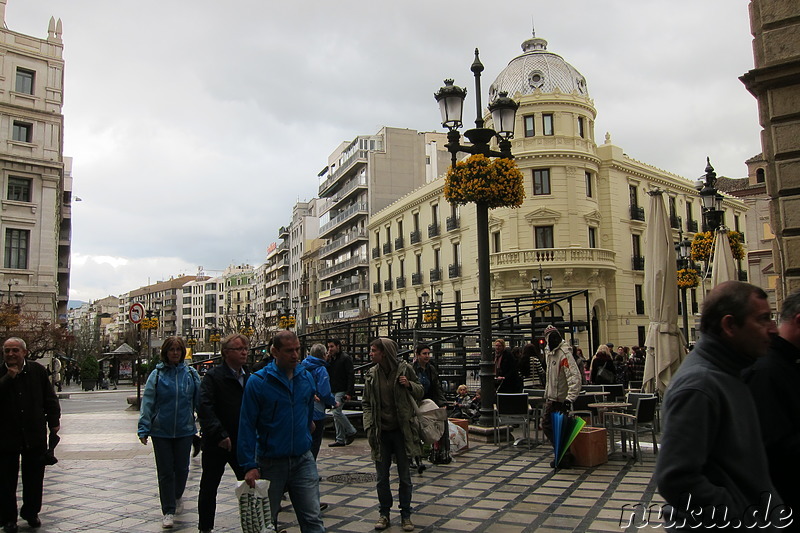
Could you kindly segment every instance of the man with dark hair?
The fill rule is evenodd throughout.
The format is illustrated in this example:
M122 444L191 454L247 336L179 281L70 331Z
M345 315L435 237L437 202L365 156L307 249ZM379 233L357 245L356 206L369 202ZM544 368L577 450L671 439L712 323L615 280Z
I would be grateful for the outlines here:
M249 374L244 366L247 361L249 339L241 334L231 334L222 339L221 346L223 359L222 364L211 368L205 375L200 386L200 400L197 411L203 439L202 473L200 483L198 501L199 529L201 533L213 531L217 492L226 464L230 465L237 479L241 481L244 477L244 472L239 464L236 454L241 404L244 390Z
M28 353L25 341L12 336L3 343L4 364L0 366L0 405L4 406L0 420L0 520L5 533L17 533L17 486L21 463L21 471L23 490L23 505L18 514L34 529L42 526L38 514L41 509L45 466L44 457L47 450L47 428L49 427L52 437L60 428L60 405L45 368L34 361L25 361Z
M775 487L785 503L795 511L795 521L786 531L800 531L800 519L796 516L800 511L800 494L797 484L800 479L800 459L797 454L800 449L800 291L795 291L783 300L778 336L773 336L768 354L743 372L743 378L748 385L758 408L762 435L767 455L771 477Z
M343 411L344 403L355 397L354 365L351 357L341 349L341 343L339 339L332 338L327 340L329 373L330 377L330 385L336 401L336 406L332 409L336 434L335 441L327 446L331 447L340 447L352 443L357 431Z
M736 281L729 281L719 285L708 294L703 305L700 328L702 335L695 347L674 376L666 393L662 411L663 433L654 476L660 492L671 508L665 509L667 525L678 529L723 527L727 524L740 524L734 527L765 527L764 521L780 526L787 512L771 482L763 443L753 436L759 434L759 416L750 392L740 377L741 371L767 352L771 335L777 333L765 292L756 286Z
M241 465L245 472L245 480L251 488L261 476L270 481L269 496L273 524L277 524L277 517L283 492L287 489L302 533L317 533L325 531L320 511L319 478L315 460L311 452L313 424L314 396L317 385L308 370L299 368L300 343L294 332L283 330L274 334L271 352L274 359L266 367L252 374L245 387L241 410L237 453Z

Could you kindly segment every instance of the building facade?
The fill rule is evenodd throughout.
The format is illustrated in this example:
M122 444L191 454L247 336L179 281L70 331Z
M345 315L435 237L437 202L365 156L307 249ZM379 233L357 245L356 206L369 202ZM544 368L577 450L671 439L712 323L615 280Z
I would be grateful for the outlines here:
M749 5L755 68L742 76L741 80L758 101L759 122L763 129L761 137L763 157L765 164L767 192L772 199L771 219L774 236L772 250L775 272L780 282L777 286L779 301L786 294L800 288L800 182L800 38L800 3L786 0L751 0Z
M531 278L553 277L553 290L589 290L593 340L585 332L578 335L580 345L593 347L608 341L629 346L643 344L649 320L644 299L644 241L650 201L647 192L657 188L664 191L675 243L682 234L697 232L702 209L694 182L628 157L606 134L602 145L596 145L594 130L596 111L583 76L561 57L547 50L547 41L535 37L522 43L523 53L511 61L490 87L490 99L504 90L519 103L512 149L524 179L525 199L521 208L500 208L490 211L489 225L492 298L501 298L531 295ZM370 272L373 311L380 312L421 303L421 293L442 290L444 302L462 302L478 300L477 249L474 205L454 207L444 199L444 179L439 177L372 216L368 228L372 253ZM724 203L728 222L746 210L744 203L727 196ZM704 289L690 290L688 312L696 312ZM555 312L564 316L566 308Z
M36 321L66 324L70 268L71 219L70 207L72 190L70 161L63 156L63 116L64 66L61 21L51 18L45 39L25 35L9 30L5 18L6 0L0 0L0 73L0 140L0 176L4 185L0 219L0 234L3 240L3 258L0 287L9 287L12 294L17 295L23 313L35 316Z
M324 242L319 251L321 292L319 293L320 323L326 323L352 319L367 311L369 300L369 259L394 246L393 235L382 236L370 251L367 227L370 216L391 204L401 197L434 178L445 166L450 157L444 149L446 135L439 133L423 133L412 130L384 127L374 135L363 135L341 145L329 156L328 163L319 175L320 180L319 195L323 202L320 212L319 236Z

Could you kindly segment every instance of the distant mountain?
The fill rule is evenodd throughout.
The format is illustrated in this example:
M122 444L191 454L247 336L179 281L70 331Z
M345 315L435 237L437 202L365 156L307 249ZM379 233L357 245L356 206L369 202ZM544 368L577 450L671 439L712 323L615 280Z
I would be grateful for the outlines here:
M78 308L88 302L86 302L78 300L68 300L68 310Z

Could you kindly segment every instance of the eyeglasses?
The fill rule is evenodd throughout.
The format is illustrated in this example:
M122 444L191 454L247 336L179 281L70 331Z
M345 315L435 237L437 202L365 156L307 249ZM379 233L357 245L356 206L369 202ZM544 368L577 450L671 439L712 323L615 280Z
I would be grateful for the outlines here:
M226 348L226 350L233 351L248 351L249 348L247 347L238 347L234 348L230 347L232 348Z

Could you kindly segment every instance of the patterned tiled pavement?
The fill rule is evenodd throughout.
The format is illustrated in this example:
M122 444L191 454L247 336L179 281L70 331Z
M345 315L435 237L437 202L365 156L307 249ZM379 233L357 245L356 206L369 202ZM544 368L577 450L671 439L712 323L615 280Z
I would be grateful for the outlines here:
M637 505L662 504L651 480L655 460L651 448L646 448L642 463L615 453L606 464L591 468L576 468L555 472L548 466L553 454L550 447L544 444L533 448L476 444L473 440L471 448L448 465L430 465L422 475L414 473L413 519L419 532L481 532L498 533L588 531L638 531L642 529L625 510ZM135 435L138 412L124 409L125 391L77 394L61 401L66 410L62 420L62 441L57 448L58 464L47 469L41 532L161 532L156 475L151 446L141 446ZM365 439L359 439L346 448L328 448L324 441L319 460L321 500L331 505L323 515L328 532L371 532L378 511L374 482L335 483L327 479L340 474L374 473ZM236 479L227 471L219 491L216 532L240 531L234 492ZM192 460L183 514L176 517L175 532L196 531L196 501L200 475L200 457ZM106 402L120 408L97 412L70 412L69 402ZM291 533L300 532L291 508L280 514L281 525ZM398 514L393 514L390 533L400 531ZM26 524L20 520L20 532L28 531ZM391 484L396 495L396 479Z

